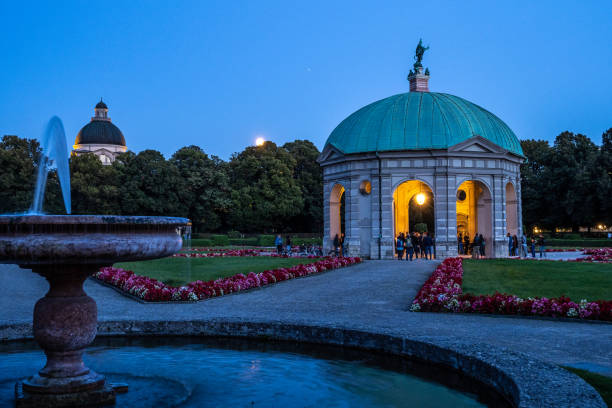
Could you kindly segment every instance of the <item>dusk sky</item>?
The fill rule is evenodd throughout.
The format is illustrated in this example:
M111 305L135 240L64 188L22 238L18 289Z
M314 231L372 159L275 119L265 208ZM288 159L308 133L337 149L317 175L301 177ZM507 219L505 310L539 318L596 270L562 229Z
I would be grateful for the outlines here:
M0 1L0 133L38 139L50 117L56 114L64 121L69 147L81 127L88 123L101 96L109 107L109 116L122 131L131 150L157 149L168 157L181 147L193 144L225 159L253 142L260 135L279 144L296 139L310 139L321 149L333 128L354 110L379 99L408 91L407 74L413 63L414 49L420 37L429 48L422 63L431 70L430 90L458 95L489 110L505 121L520 139L537 138L551 140L563 130L584 133L600 144L602 132L612 126L612 1L482 1L304 1L300 2L234 1L116 1L42 2Z

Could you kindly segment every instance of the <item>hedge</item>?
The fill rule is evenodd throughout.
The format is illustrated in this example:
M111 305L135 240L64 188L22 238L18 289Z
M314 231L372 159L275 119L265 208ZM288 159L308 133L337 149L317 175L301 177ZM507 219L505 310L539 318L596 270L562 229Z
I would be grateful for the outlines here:
M544 241L546 245L552 247L559 246L563 246L581 248L609 247L612 247L612 240L608 239L599 240L591 239L593 240L559 239L549 239Z
M212 240L208 239L199 238L197 239L192 239L191 242L191 246L194 247L209 247L213 246Z
M250 238L229 238L229 241L230 245L237 246L257 246L258 244L258 238L256 237L252 237Z
M257 239L257 245L260 246L273 246L275 245L274 240L275 242L275 235L259 235Z
M227 235L211 235L210 239L211 239L213 246L226 246L230 244L229 239Z

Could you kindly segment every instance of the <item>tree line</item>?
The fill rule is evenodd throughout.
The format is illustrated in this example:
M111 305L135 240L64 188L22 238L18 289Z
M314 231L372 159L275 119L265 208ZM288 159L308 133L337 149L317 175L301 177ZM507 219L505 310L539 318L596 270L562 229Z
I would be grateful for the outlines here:
M551 230L558 228L571 228L573 232L578 232L579 227L591 227L599 225L612 226L612 128L603 133L601 145L597 145L585 135L563 132L556 137L552 145L543 140L522 140L521 144L526 158L521 167L521 175L523 223L530 231L535 227Z
M182 147L167 160L159 151L145 150L138 153L128 152L119 155L112 165L103 165L93 153L70 157L72 214L113 214L187 217L192 220L196 232L209 232L234 230L244 232L320 232L322 228L322 170L316 161L319 151L310 141L297 140L280 146L268 141L262 146L252 146L232 155L228 162L214 156L210 156L197 146ZM0 143L0 213L24 212L31 206L38 161L41 150L37 140L5 135ZM43 211L53 214L65 214L57 175L52 170L48 179Z
M319 151L309 140L297 140L280 146L268 141L262 146L252 146L232 155L228 162L207 154L197 146L182 147L167 160L159 151L145 150L139 153L128 152L120 155L112 165L104 166L93 153L70 157L72 208L74 214L102 214L180 216L190 218L197 232L231 231L254 232L321 232L323 227L322 170L316 161ZM557 136L552 145L543 140L522 140L521 144L526 158L521 168L523 223L529 232L536 226L542 229L591 227L599 224L612 225L612 128L603 133L601 146L584 135L564 132ZM4 135L0 144L0 213L28 211L32 201L40 147L36 140ZM58 214L65 213L56 173L50 172L44 208L47 213Z

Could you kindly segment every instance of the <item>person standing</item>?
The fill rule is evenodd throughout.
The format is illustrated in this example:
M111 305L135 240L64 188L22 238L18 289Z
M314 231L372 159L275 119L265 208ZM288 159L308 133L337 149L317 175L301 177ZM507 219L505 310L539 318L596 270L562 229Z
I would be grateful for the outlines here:
M290 236L288 235L286 238L286 250L288 255L291 255L292 244Z
M539 251L540 258L545 257L546 259L545 244L545 240L543 235L541 234L538 239Z
M532 236L530 241L531 253L533 258L537 257L536 256L536 241L534 236Z
M336 234L333 240L334 252L336 257L339 255L340 239L338 234Z
M512 248L512 252L513 256L519 256L518 250L519 248L519 244L517 235L516 234L512 236L512 243L513 241Z
M400 233L397 238L396 241L396 249L398 260L402 260L403 259L404 249L405 240L404 235L403 233Z
M528 257L527 240L527 238L523 231L521 238L521 247L523 255L526 259Z
M412 238L408 232L406 234L405 244L406 250L406 260L410 259L411 262L413 260L414 250Z
M485 240L482 234L480 234L479 237L480 249L480 253L481 257L485 257Z
M433 255L432 251L433 247L433 243L432 239L427 232L424 232L423 243L423 244L425 251L424 256L425 254L425 259L433 260Z
M415 257L417 260L419 257L419 249L417 233L415 232L414 231L411 235L411 240Z
M463 240L461 231L458 235L457 239L458 243L458 254L463 254Z
M512 256L512 252L513 242L511 234L508 231L507 236L508 252L508 256Z
M275 239L275 245L277 249L277 254L281 255L283 247L282 242L283 244L282 238L280 234L278 234Z
M469 253L469 249L470 243L469 234L466 232L464 235L463 241L464 245L464 255L468 255Z
M473 240L472 247L472 257L478 259L480 256L480 240L479 235L476 231L476 233Z

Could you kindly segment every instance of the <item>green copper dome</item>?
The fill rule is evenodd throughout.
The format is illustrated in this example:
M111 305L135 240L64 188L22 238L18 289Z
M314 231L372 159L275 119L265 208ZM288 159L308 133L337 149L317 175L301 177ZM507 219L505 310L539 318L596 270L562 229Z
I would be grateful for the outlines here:
M443 93L425 92L410 92L392 96L372 103L351 114L334 129L326 143L346 154L385 151L436 149L445 149L476 136L480 136L515 154L523 156L523 152L518 139L509 127L498 117L481 107L459 97Z

